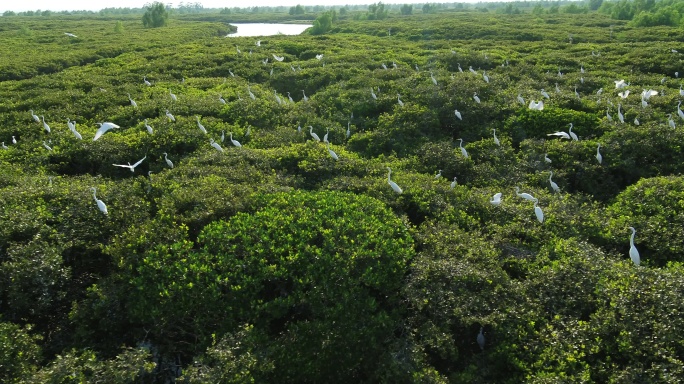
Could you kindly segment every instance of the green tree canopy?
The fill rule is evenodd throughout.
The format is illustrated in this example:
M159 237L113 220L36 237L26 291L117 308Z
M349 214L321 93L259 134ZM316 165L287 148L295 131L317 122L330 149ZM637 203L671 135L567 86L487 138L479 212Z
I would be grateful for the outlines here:
M155 28L165 26L167 22L169 14L164 4L160 2L155 2L145 8L147 9L142 19L144 26L148 28Z

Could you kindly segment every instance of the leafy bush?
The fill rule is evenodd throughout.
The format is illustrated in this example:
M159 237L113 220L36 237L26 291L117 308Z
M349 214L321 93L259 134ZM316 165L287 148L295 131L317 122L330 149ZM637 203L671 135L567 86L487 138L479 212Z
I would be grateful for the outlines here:
M156 28L161 27L166 25L168 20L168 12L165 5L161 2L155 2L146 7L146 11L142 19L143 25L148 28Z
M42 337L30 334L31 328L28 326L23 328L16 324L4 322L0 322L0 380L4 383L21 383L30 377L37 368L41 358L41 353L40 348L37 344Z

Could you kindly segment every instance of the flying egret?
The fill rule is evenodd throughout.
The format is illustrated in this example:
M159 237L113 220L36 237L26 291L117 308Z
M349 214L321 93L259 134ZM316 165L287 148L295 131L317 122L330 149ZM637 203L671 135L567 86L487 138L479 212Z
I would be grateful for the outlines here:
M49 133L51 132L51 130L48 124L45 122L44 118L45 117L41 115L42 121L43 126L45 130Z
M569 129L568 133L570 137L571 137L573 141L578 141L578 139L577 135L573 132L572 131L573 127L573 123L569 123Z
M684 112L680 109L681 103L681 101L679 101L677 106L677 110L678 116L682 119L684 119Z
M626 90L622 92L619 92L618 95L619 96L623 99L626 99L628 96L630 92L630 90Z
M175 117L170 113L168 109L165 112L165 114L169 120L169 121L174 122L176 121Z
M622 80L616 81L614 81L616 90L617 89L621 89L624 88L630 84L626 83L625 82L623 78Z
M654 90L650 89L648 90L643 90L641 94L642 101L643 100L649 101L650 97L658 95L658 92Z
M674 120L672 119L672 115L670 114L668 114L668 125L673 129L677 128L676 127Z
M250 85L246 86L248 87L248 93L251 99L254 100L257 98L255 96L251 91Z
M450 184L450 189L454 189L457 184L457 177L454 177L453 181Z
M232 144L236 147L240 148L242 146L239 141L233 139L232 134L232 132L230 132L230 140Z
M131 97L129 92L128 96L130 103L134 108L137 108L137 104Z
M437 171L439 172L434 176L434 179L438 179L442 177L442 170L441 169Z
M388 183L395 192L401 194L403 191L397 184L390 179L391 174L391 170L390 167L387 167L388 170L388 174L387 179Z
M550 98L547 92L542 88L540 92L542 96L546 98L546 99L550 99Z
M43 141L42 143L45 148L49 151L53 151L53 149L45 142L47 141Z
M318 54L314 57L318 60L321 60L322 59L324 55L322 54Z
M516 186L515 188L517 196L527 200L533 201L536 200L531 194L525 193L519 193L519 187Z
M165 157L165 161L167 164L169 168L173 169L174 167L174 166L173 162L169 159L168 158L167 153L163 153L164 157Z
M338 161L339 159L338 155L331 149L330 148L330 143L328 142L326 142L326 147L330 155L334 160Z
M455 109L455 111L454 112L456 117L460 120L462 120L462 116L460 112L459 111Z
M106 122L102 123L95 123L101 127L96 131L95 137L94 135L93 141L95 141L98 139L105 133L111 129L117 128L121 128L119 126L113 123L109 122Z
M174 102L177 101L177 97L176 95L172 93L171 89L169 89L169 93L171 98Z
M108 213L107 208L105 204L102 200L97 199L96 194L96 189L95 187L91 187L91 189L93 193L93 197L100 211L104 213L106 216Z
M550 185L554 192L559 192L559 186L553 181L552 180L553 173L551 170L550 173L549 179Z
M147 130L149 134L153 134L153 128L149 125L148 124L147 119L144 120L144 125Z
M562 139L570 139L570 135L567 133L562 131L558 131L550 134L547 134L547 136L556 136Z
M477 103L479 104L481 102L479 97L478 96L476 91L473 96L473 100Z
M599 163L600 164L602 164L602 156L600 152L601 145L602 144L598 143L597 150L595 157Z
M371 95L374 100L377 100L377 96L374 92L373 88L371 86Z
M500 146L500 140L497 138L496 133L496 129L491 129L493 130L493 134L494 142L497 146Z
M476 340L482 352L484 350L485 344L485 337L483 334L483 327L481 327L478 335L477 336Z
M210 145L218 151L222 153L224 152L223 148L211 138L210 139Z
M65 32L64 34L69 37L75 38L79 37L75 35L76 34L70 33Z
M273 58L278 61L281 62L284 60L284 56L277 56L276 54L272 54Z
M543 223L544 219L544 215L542 210L538 205L538 199L535 199L534 206L535 216L536 214L537 220L541 223Z
M552 160L548 157L548 153L545 153L544 158L545 162L550 164L551 162L552 164Z
M536 110L540 111L544 109L544 105L542 100L541 100L537 102L533 100L531 100L528 106L529 109Z
M500 192L495 194L494 194L491 200L490 201L491 204L497 206L501 204L502 200L502 193Z
M302 90L303 95L303 99L304 101L308 101L309 99L306 95L304 90Z
M42 122L41 121L39 117L36 114L35 115L33 110L30 110L30 113L33 119L38 123Z
M520 104L525 105L525 101L523 97L522 98L521 94L518 94L517 99L517 100Z
M111 164L118 167L129 168L131 172L134 172L136 167L140 165L146 158L146 156L131 166L130 161L127 165L113 164Z
M618 120L622 123L624 123L624 116L621 111L621 102L620 104L619 102L617 111L618 115Z
M226 104L226 100L223 98L221 94L219 94L219 102L223 103L221 104Z
M459 138L460 143L459 146L463 157L468 158L468 154L466 150L462 145L463 141L462 137L460 140Z
M150 82L146 79L146 75L143 79L145 85L149 87L150 86L152 85L151 82Z
M328 143L329 128L326 128L326 134L324 135L323 142Z
M404 105L404 104L402 100L400 98L400 94L397 94L398 105L399 104L402 108Z
M630 247L629 254L631 259L634 263L636 266L640 265L640 257L639 253L634 244L634 239L636 232L636 231L633 227L629 227L629 228L632 232L630 239Z
M199 116L196 116L196 119L198 127L204 134L207 134L207 131L203 125L201 124Z

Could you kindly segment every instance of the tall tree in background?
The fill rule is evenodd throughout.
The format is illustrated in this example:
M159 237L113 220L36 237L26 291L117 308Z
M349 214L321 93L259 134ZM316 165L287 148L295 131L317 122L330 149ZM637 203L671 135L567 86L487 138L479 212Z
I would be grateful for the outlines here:
M153 28L165 26L167 24L168 14L164 4L160 2L156 2L146 6L147 10L143 16L142 20L143 24L146 28Z

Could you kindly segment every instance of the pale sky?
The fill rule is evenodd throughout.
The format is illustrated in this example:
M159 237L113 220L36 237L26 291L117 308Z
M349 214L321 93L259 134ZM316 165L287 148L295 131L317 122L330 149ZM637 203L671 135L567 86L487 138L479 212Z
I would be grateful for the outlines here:
M89 10L96 11L104 8L113 7L122 8L126 7L135 8L139 8L152 1L128 0L24 0L17 1L6 0L0 1L0 13L9 10L17 12L32 10L49 10L53 11L74 10ZM240 7L259 6L291 6L299 4L304 5L319 5L370 4L381 0L252 0L248 2L242 2L226 0L201 0L197 1L187 0L183 3L192 3L199 2L206 8ZM400 4L411 3L423 3L432 1L420 0L387 0L382 2L388 4L396 3ZM171 4L175 7L182 1L161 1L166 4ZM467 2L468 0L461 0L460 1Z

